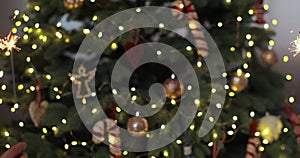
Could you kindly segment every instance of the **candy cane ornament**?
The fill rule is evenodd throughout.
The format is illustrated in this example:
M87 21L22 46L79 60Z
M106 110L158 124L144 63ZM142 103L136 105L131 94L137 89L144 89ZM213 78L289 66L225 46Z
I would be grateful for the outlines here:
M113 120L106 118L108 119L101 120L97 122L94 126L92 130L92 140L95 144L99 144L105 140L104 136L105 132L108 132L108 142L110 143L109 147L110 153L110 157L113 158L121 158L121 148L120 150L121 143L119 127L117 126Z
M259 158L261 154L260 153L259 148L261 144L261 140L257 137L256 138L255 134L257 131L257 123L255 122L254 121L251 125L251 134L247 144L246 157L247 158Z
M189 27L194 37L197 50L197 55L200 56L207 56L208 54L208 48L207 43L205 40L205 38L203 32L202 27L199 23L199 19L196 11L194 6L190 0L178 0L172 3L172 8L173 8L179 11L184 11L189 17ZM178 20L182 18L182 14L178 14L178 12L172 12L173 16Z

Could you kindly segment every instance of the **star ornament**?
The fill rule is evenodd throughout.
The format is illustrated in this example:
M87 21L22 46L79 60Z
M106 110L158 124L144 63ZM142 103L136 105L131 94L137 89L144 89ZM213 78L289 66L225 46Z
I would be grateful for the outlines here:
M291 48L288 49L293 53L294 53L294 56L298 55L300 52L300 31L297 37L297 39L292 42L291 43Z
M12 52L13 49L19 52L22 49L18 47L17 48L16 44L18 41L20 37L16 35L12 35L11 32L5 37L3 38L5 39L0 39L0 49L2 50L6 49L8 51Z

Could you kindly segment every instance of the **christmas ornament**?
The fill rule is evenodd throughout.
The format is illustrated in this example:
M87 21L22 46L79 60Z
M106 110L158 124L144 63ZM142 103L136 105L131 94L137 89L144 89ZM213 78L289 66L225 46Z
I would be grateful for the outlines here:
M247 158L259 158L261 154L260 153L259 148L261 145L261 141L257 136L256 138L255 134L257 131L257 123L255 122L254 121L251 125L250 129L251 131L250 137L247 144L246 157Z
M48 108L49 103L46 101L42 101L39 105L36 101L32 101L29 106L29 112L31 119L36 127L38 127L40 123L44 118L46 113L46 109Z
M183 148L184 158L195 158L195 157L192 152L192 145L187 145L189 146L184 146Z
M268 140L269 143L274 142L272 141L278 140L279 137L281 133L283 126L282 122L279 117L274 116L267 113L265 117L261 118L258 125L258 130L260 131L261 135L262 138Z
M194 37L198 56L207 56L208 54L208 47L202 30L202 26L199 23L199 19L196 11L194 6L190 0L178 0L172 3L172 8L173 8L179 11L184 11L189 17L189 27ZM172 13L175 18L179 20L182 18L182 14L178 14L178 12L174 12Z
M78 74L72 74L74 84L77 86L76 97L78 99L86 98L91 96L91 90L89 86L89 82L93 79L95 75L96 69L94 69L88 72L87 74L86 69L83 65L79 65L81 66L78 69Z
M183 94L184 88L183 84L176 78L174 79L169 78L165 80L163 84L165 90L166 96L170 99L175 99L179 97Z
M131 118L130 118L127 123L127 129L130 133L131 135L136 136L141 136L146 132L148 131L148 122L146 118L142 117L135 116Z
M230 87L233 91L237 92L241 92L242 91L246 88L247 88L248 84L249 81L244 72L241 72L243 71L239 69L230 79Z
M285 111L288 116L289 121L291 122L292 126L295 126L296 124L296 120L297 116L293 109L290 105L286 105L285 107Z
M125 54L130 63L134 68L137 67L138 64L142 57L144 53L144 51L143 47L139 47L133 50L135 52L127 53ZM131 33L130 36L130 42L126 42L124 46L125 51L127 51L133 47L139 44L140 29L136 31L135 39L134 40Z
M81 7L83 4L84 0L63 0L63 1L65 8L70 9L75 9Z
M92 140L95 144L99 144L105 140L104 135L106 131L108 134L108 142L110 143L109 147L110 153L110 157L113 158L121 158L121 148L120 150L121 143L119 127L117 126L113 120L107 118L107 119L102 120L97 122L93 127L92 132Z
M295 56L299 53L300 53L300 30L299 33L297 37L297 39L292 42L291 43L291 48L288 49L293 53L294 53L294 57Z
M271 66L275 65L278 61L278 58L275 52L271 50L270 50L263 52L261 55L262 61L267 65Z
M254 14L256 18L255 23L260 24L265 24L266 20L265 22L264 16L265 12L263 5L263 0L258 0L258 4L256 6L254 10Z

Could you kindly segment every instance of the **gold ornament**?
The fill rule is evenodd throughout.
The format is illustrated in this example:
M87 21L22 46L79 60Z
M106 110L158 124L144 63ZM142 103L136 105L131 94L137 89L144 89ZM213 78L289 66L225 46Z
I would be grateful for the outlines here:
M283 124L279 117L272 115L271 115L268 113L266 113L266 116L260 119L259 123L258 124L258 129L262 138L267 140L269 142L267 143L272 143L274 141L278 140L279 137L281 133L283 126Z
M246 87L247 89L248 83L249 82L244 72L241 72L243 71L239 69L230 80L230 86L231 90L235 91L236 92L240 92L244 90Z
M176 78L174 79L169 78L164 81L163 85L165 89L166 96L170 99L175 99L179 97L183 94L184 88L183 84Z
M275 52L271 50L267 51L266 51L261 54L262 61L267 65L271 66L275 65L278 61L278 58Z
M94 69L91 71L87 73L86 70L86 69L83 65L79 65L81 66L78 69L78 74L72 74L71 77L72 78L75 85L77 85L76 97L77 99L81 99L85 98L90 97L92 93L90 88L89 83L94 77L95 75L96 69Z
M46 113L46 109L48 108L49 103L46 101L42 101L39 105L36 101L32 101L29 106L29 112L31 119L36 127L38 127L40 123L44 118Z
M146 132L148 131L148 122L146 118L142 117L135 116L131 118L130 118L127 123L127 129L130 133L131 135L136 136L141 136Z
M64 6L68 9L75 9L81 7L83 4L84 0L63 0L64 4Z

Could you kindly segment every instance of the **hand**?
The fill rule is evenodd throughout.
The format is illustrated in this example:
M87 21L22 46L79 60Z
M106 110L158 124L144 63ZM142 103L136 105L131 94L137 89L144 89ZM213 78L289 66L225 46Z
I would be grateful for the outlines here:
M28 158L28 156L25 152L24 154L25 147L26 149L27 144L23 142L22 142L20 143L19 143L13 146L3 154L0 158Z
M297 135L297 142L300 146L300 116L299 114L296 118L296 125L294 129L294 133Z

